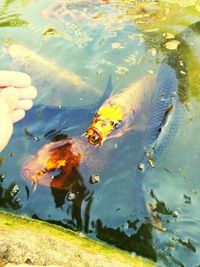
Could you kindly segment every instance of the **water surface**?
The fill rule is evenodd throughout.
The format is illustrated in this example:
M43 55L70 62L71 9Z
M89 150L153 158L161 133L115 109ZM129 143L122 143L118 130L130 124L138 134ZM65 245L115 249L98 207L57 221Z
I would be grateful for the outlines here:
M112 75L113 91L118 91L148 73L153 74L157 72L164 57L177 51L187 68L190 87L184 83L187 89L188 113L179 130L177 137L160 158L155 169L143 180L145 197L154 207L154 212L167 231L161 232L151 227L150 223L145 221L142 199L143 194L141 184L134 175L143 135L141 132L129 132L121 138L108 143L106 149L101 152L100 159L94 159L94 166L88 171L82 166L78 174L78 182L73 189L76 194L75 202L67 199L68 190L58 190L38 185L36 189L27 181L21 178L20 168L30 154L35 152L60 134L54 131L54 135L45 135L51 130L60 130L60 125L65 126L64 134L76 137L80 136L90 123L82 120L72 121L62 111L58 122L52 119L51 114L47 112L45 124L40 116L33 118L30 113L24 121L16 125L14 136L1 156L0 204L2 209L55 223L74 230L82 231L89 236L130 252L155 260L161 266L199 266L200 260L199 228L200 224L199 171L200 141L198 134L200 130L199 88L199 32L192 28L181 34L189 25L198 21L200 9L198 1L189 2L185 1L182 7L172 1L159 2L115 1L61 1L55 6L53 0L33 1L23 1L1 1L0 8L1 52L0 57L2 69L24 70L30 74L40 93L36 102L40 104L78 108L96 103L104 91L109 75ZM65 84L59 75L63 70L80 78L85 84L78 85L73 81ZM89 176L96 172L102 177L100 183L92 185L89 182ZM174 39L179 41L181 49L170 49L166 44ZM8 48L18 45L23 53L16 54L16 49L10 56ZM23 60L24 46L30 54L24 64ZM39 61L35 55L39 55L45 61ZM89 85L91 93L83 90ZM88 159L94 156L88 154ZM50 74L55 73L55 78Z

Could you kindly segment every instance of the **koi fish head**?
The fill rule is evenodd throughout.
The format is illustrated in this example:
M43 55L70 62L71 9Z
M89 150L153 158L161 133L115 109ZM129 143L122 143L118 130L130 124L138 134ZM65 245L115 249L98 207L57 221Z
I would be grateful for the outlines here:
M105 140L112 137L113 132L120 127L123 116L123 115L122 111L120 107L116 105L105 105L100 108L98 112L95 116L91 124L85 133L90 144L99 146L102 145Z

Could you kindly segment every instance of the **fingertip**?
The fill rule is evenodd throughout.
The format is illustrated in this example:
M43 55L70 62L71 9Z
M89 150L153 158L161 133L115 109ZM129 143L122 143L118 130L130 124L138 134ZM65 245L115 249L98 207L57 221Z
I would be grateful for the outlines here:
M21 99L34 99L37 95L37 90L34 86L30 85L30 86L23 88L19 88L18 92L20 100Z
M7 87L7 86L20 87L26 87L30 85L31 85L31 77L27 74L23 72L11 71L0 70L0 86Z
M31 85L31 78L27 73L21 72L12 71L11 85L15 86L16 87L25 87Z
M26 74L28 73L23 73L24 77L23 81L24 81L25 84L26 82L26 86L31 85L32 81L30 75Z
M6 113L1 114L1 118L0 131L0 137L1 135L0 142L0 152L6 147L9 141L13 131L13 124L9 113L6 112Z
M18 109L14 111L11 113L11 118L13 123L15 123L21 120L25 117L25 111L22 109Z
M26 111L27 110L31 109L33 105L33 101L30 99L26 99L24 100L19 100L18 104L16 109L21 109Z
M17 90L15 88L11 87L8 87L0 91L0 95L1 101L2 103L2 101L8 105L10 111L11 111L16 108L17 105L19 100L19 96Z
M32 86L31 85L32 89L32 99L35 99L37 95L37 91L36 87Z

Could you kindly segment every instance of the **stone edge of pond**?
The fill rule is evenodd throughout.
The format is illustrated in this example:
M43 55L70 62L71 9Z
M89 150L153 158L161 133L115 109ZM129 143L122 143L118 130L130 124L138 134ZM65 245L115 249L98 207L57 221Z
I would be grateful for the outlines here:
M121 267L126 266L149 267L157 266L153 263L140 257L130 255L122 251L97 242L83 235L64 228L41 221L17 216L4 212L0 212L0 266L14 266L18 264L23 264L43 266L51 265L62 266L110 266Z

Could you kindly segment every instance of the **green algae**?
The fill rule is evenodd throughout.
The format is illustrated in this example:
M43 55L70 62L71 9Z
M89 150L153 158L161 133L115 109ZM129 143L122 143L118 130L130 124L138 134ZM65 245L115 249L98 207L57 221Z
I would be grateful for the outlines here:
M41 235L51 238L55 239L59 243L62 241L66 242L66 247L70 245L70 246L75 247L80 251L84 251L84 253L92 253L92 256L95 260L95 257L103 255L105 262L102 262L102 266L105 266L107 259L109 263L112 258L119 263L119 266L127 266L148 267L152 267L156 265L148 261L136 256L132 256L124 252L107 246L96 241L90 239L82 234L77 233L70 230L67 230L59 226L51 225L45 222L12 215L4 212L0 212L0 233L9 233L12 237L12 233L23 231L23 233L27 231L27 240L30 236L30 233L36 236ZM44 247L45 245L45 239L44 241Z

